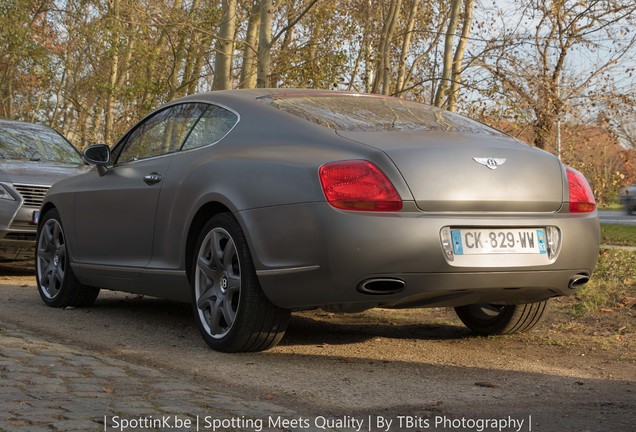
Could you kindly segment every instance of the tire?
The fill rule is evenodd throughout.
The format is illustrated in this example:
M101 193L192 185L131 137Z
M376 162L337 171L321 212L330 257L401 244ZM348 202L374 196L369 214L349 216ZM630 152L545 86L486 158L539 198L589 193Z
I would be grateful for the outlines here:
M36 280L39 293L45 304L52 307L83 307L92 305L99 294L99 289L81 284L74 275L70 262L66 240L62 222L57 209L52 209L46 213L39 224L36 239L35 265L36 269Z
M214 350L225 352L252 352L266 350L276 345L283 338L290 316L290 311L276 306L269 301L263 292L258 281L246 239L236 219L230 213L223 213L214 216L203 228L196 244L192 269L193 310L196 322L204 340Z
M513 305L474 304L455 308L456 313L460 319L470 330L480 335L501 335L528 331L539 323L547 307L547 301L534 303Z

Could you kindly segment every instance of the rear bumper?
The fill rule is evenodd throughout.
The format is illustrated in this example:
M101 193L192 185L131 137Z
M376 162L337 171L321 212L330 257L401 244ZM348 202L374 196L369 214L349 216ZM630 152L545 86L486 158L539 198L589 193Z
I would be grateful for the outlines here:
M281 307L294 309L321 307L336 311L358 311L376 307L452 307L478 303L523 304L546 300L553 297L569 295L577 291L567 287L574 276L584 274L589 276L589 269L537 272L495 272L473 273L415 273L401 274L397 273L369 275L353 286L348 287L339 292L330 289L330 275L322 273L318 270L306 273L301 281L297 275L259 273L260 281L272 301ZM366 281L382 280L403 281L405 286L397 292L386 294L378 293L372 294L361 292L361 288Z
M573 293L577 290L569 288L571 279L578 275L591 275L598 258L599 234L598 216L596 212L584 215L564 213L527 215L453 215L407 211L395 213L367 213L338 211L323 203L308 203L291 206L259 209L241 212L237 216L248 238L258 276L265 293L272 302L281 307L295 309L328 306L333 309L359 310L377 306L394 307L423 306L456 306L483 302L512 304L533 302ZM536 260L529 260L527 265L500 267L496 256L488 263L475 267L454 267L445 259L439 232L445 226L501 227L539 227L548 225L558 227L562 234L561 249L555 260L544 265L536 265ZM403 286L383 293L370 293L360 288L366 281L375 279L403 281Z

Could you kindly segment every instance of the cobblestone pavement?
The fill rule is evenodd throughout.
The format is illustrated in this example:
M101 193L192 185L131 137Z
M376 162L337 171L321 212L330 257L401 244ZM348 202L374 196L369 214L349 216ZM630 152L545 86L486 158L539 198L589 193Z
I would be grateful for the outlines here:
M122 431L126 430L163 431L186 431L209 430L223 431L296 430L293 421L302 418L298 413L264 400L248 400L223 390L219 391L155 369L104 356L76 346L67 345L32 334L14 325L0 321L0 431Z

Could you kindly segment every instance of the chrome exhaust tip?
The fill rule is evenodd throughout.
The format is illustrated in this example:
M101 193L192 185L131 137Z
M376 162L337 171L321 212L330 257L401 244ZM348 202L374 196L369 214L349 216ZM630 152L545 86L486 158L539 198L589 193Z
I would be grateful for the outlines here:
M568 288L573 289L577 289L587 283L590 279L589 275L583 274L579 274L571 277L570 281L568 285Z
M364 294L379 295L384 295L397 293L401 291L406 287L406 283L400 279L390 278L372 278L374 279L369 279L361 283L357 288L358 291Z

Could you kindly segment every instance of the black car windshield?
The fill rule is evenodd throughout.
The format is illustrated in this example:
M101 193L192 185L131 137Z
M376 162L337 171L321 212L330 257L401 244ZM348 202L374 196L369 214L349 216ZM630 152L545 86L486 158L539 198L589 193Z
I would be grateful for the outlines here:
M53 130L46 127L24 123L24 124L4 123L0 122L0 159L24 159L34 161L48 161L72 164L81 164L82 160L79 154L66 139Z
M339 95L314 95L310 94L296 95L292 94L263 97L262 100L279 109L315 123L333 129L351 131L397 131L401 132L416 131L429 131L452 132L497 136L504 136L504 134L485 125L454 113L427 105L398 98L366 95L351 95L347 94Z

